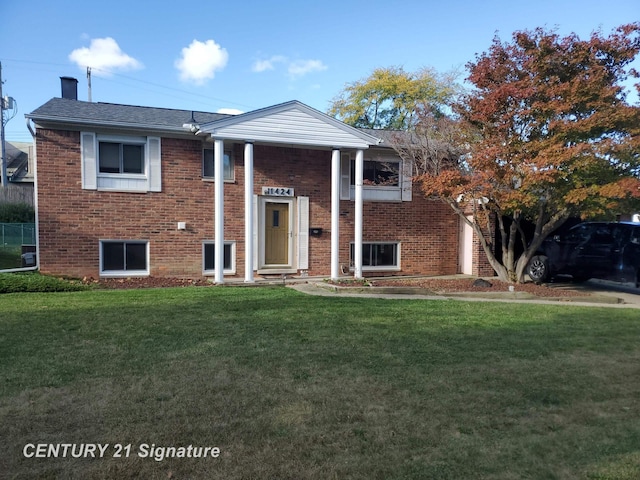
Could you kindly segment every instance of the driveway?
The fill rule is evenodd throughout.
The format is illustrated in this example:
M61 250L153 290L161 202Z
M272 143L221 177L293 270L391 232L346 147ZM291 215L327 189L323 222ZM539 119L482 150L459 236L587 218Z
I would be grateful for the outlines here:
M640 309L640 290L631 285L624 285L598 280L591 280L583 283L561 282L546 284L551 288L586 292L589 296L581 297L565 297L553 300L542 298L520 297L517 293L504 292L500 294L487 294L467 292L446 293L427 295L408 293L393 293L386 289L384 293L375 289L328 288L324 282L310 280L309 282L288 284L290 287L307 294L327 296L345 296L392 299L412 299L489 301L496 301L520 303L559 304L566 304L588 306L599 306L617 308L635 308Z
M636 288L633 283L623 284L601 280L597 280L593 279L583 283L562 283L554 284L561 288L565 286L574 290L583 291L597 295L607 296L620 299L625 304L635 305L640 308L640 289Z

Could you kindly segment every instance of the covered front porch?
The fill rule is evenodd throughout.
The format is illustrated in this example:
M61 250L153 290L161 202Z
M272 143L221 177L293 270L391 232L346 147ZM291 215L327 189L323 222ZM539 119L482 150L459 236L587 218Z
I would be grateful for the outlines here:
M256 274L271 276L305 272L309 267L308 238L310 234L309 215L309 197L296 196L295 185L262 186L260 192L256 191L254 183L254 153L256 145L266 145L327 150L327 161L331 163L331 176L330 277L337 280L341 275L340 252L340 220L341 178L344 174L342 155L348 151L355 159L354 183L353 278L362 279L363 211L363 186L364 150L379 144L381 140L298 102L294 101L201 125L189 125L191 130L213 142L214 178L224 179L225 144L243 144L244 176L244 251L237 254L244 254L244 283L256 282ZM216 180L214 188L214 265L224 265L225 243L225 182ZM213 280L217 283L224 283L224 268L215 268Z

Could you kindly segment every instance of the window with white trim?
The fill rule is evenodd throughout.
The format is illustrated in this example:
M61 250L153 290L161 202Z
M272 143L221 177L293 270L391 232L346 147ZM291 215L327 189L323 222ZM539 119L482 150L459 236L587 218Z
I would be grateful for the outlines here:
M99 141L98 156L99 173L116 174L145 174L145 142L139 143L111 142Z
M362 263L363 271L400 270L400 242L363 242L362 247ZM354 266L355 244L351 242L350 247L350 265Z
M364 160L363 164L363 186L381 186L400 187L400 160L386 161L382 161ZM350 185L355 185L355 160L351 160L350 173Z
M206 275L211 275L215 274L215 241L203 241L203 273ZM224 241L224 257L223 274L235 274L235 242L231 241Z
M203 149L202 177L205 179L215 179L214 164L214 149ZM234 161L230 152L225 151L223 159L223 171L224 181L234 181L235 178L234 173Z
M93 132L81 132L82 180L82 188L88 190L106 190L128 192L160 192L162 184L161 163L161 139L157 137L97 134Z
M363 201L388 201L392 202L411 201L412 179L411 166L410 162L404 162L398 157L386 152L364 152L370 156L363 160ZM355 154L342 153L341 158L341 182L340 195L342 200L355 200Z
M100 243L100 276L144 276L149 275L149 241L116 240L102 240Z

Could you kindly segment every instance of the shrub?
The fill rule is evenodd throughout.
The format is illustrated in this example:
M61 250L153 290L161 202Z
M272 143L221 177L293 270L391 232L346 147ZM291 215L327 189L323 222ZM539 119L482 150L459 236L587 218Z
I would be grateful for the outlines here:
M2 203L0 206L0 223L31 223L35 222L35 211L33 206L23 203Z
M43 292L65 292L85 290L90 288L78 281L65 280L36 273L5 273L0 275L0 293Z

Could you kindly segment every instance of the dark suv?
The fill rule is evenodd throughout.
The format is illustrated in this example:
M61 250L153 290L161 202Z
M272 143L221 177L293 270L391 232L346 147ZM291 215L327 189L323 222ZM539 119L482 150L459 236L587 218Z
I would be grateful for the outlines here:
M640 223L622 223L588 222L575 225L563 235L556 235L546 240L527 266L527 273L534 282L539 283L549 280L558 275L571 275L576 282L593 278L623 282L632 282L640 288Z

